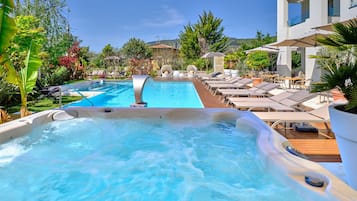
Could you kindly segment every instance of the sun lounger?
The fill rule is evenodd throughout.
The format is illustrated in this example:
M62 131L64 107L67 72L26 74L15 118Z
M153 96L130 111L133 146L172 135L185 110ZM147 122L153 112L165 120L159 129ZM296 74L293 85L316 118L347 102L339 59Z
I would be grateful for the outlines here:
M242 88L246 87L246 85L252 82L252 80L248 78L243 78L232 84L208 84L208 88L212 91L219 88L232 88L230 89L238 88Z
M327 124L329 121L328 104L326 104L321 107L307 112L253 112L255 115L261 119L266 122L272 122L271 127L274 128L280 123L306 123L304 122L313 123L324 123L326 128L329 130L329 128ZM329 136L324 136L327 137L331 137Z
M240 102L233 101L231 102L234 106L235 108L242 109L246 109L250 110L257 109L268 109L269 112L272 108L272 110L279 111L294 111L297 109L301 109L296 106L311 98L317 95L315 94L309 93L308 91L302 90L296 92L292 95L280 100L281 101L266 101L268 102L260 101Z
M215 72L213 73L212 73L208 75L204 75L198 74L197 77L201 80L203 81L208 80L223 80L227 77L225 75L220 72Z
M257 86L246 89L237 88L233 89L222 88L218 88L215 92L215 94L219 94L223 96L223 98L227 98L225 97L230 96L230 94L235 93L245 94L252 93L257 90L259 90L259 88L264 86L270 83L266 82L263 82L257 85ZM249 95L244 95L247 96Z
M259 88L264 86L270 83L266 82L261 82L263 83L259 83L259 84L248 89L229 89L221 88L217 89L217 93L216 91L217 94L224 92L240 91L255 90L259 89Z
M274 84L276 83L263 82L258 85L254 87L247 89L224 89L217 89L217 94L219 93L223 96L225 97L230 96L266 96L269 91L274 89L278 87L280 85ZM264 85L259 85L262 84Z
M268 101L274 102L278 102L284 99L289 97L290 96L294 94L291 92L285 91L281 93L270 97L263 97L265 98L257 97L229 97L227 98L228 104L234 102L270 102Z
M234 78L229 78L225 80L209 80L205 81L204 80L205 84L209 85L207 84L232 84L236 82L241 79L243 78L236 77Z

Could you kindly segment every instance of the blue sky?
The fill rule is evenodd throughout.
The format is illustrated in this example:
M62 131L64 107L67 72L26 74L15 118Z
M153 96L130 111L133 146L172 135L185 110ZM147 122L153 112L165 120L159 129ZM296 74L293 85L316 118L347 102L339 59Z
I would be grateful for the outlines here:
M198 20L198 16L205 11L212 11L215 17L223 19L222 25L225 29L224 33L226 36L238 38L253 38L258 30L272 35L276 35L276 0L128 0L69 0L67 2L70 12L68 16L73 34L81 39L83 46L90 46L91 51L100 52L106 44L111 44L113 47L120 48L131 38L135 37L148 42L157 40L176 39L184 26L190 23L195 24Z

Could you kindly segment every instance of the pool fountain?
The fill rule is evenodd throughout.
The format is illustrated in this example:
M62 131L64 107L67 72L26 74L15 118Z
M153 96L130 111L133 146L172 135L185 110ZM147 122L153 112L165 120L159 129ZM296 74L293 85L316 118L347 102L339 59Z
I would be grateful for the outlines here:
M151 76L145 75L133 75L132 78L133 82L133 86L135 99L135 103L131 104L130 107L146 107L147 105L147 103L142 100L142 96L144 87L146 82L150 77Z

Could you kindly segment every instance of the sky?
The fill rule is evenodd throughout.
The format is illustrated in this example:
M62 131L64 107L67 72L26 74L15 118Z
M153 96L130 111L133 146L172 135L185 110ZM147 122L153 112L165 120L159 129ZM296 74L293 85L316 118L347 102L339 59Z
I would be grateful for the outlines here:
M82 41L81 46L89 46L91 51L97 52L101 52L105 45L110 44L116 48L120 48L131 38L138 38L147 42L162 40L166 40L177 39L183 30L185 25L197 23L200 15L205 11L211 11L215 17L222 19L222 27L224 27L224 34L229 37L242 38L255 38L257 30L265 34L276 35L276 0L105 0L101 1L95 0L68 0L67 3L70 11L67 16L69 20L72 33Z

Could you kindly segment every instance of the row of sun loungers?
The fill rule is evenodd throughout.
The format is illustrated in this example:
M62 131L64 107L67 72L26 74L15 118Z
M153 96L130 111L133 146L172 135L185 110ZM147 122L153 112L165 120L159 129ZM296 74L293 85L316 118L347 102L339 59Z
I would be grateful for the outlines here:
M211 80L207 78L201 80L213 94L221 96L223 101L228 105L241 110L249 110L254 111L254 114L264 121L271 123L272 128L277 126L277 125L289 123L301 123L305 122L310 123L315 122L320 123L324 123L326 128L328 129L327 123L329 122L328 109L327 110L328 104L325 104L320 108L308 111L304 111L308 108L302 106L303 103L317 96L318 95L305 90L292 90L280 89L281 93L272 96L271 91L280 87L278 84L269 82L263 82L252 87L252 80L248 78L228 78ZM330 137L329 135L325 135L325 137Z

